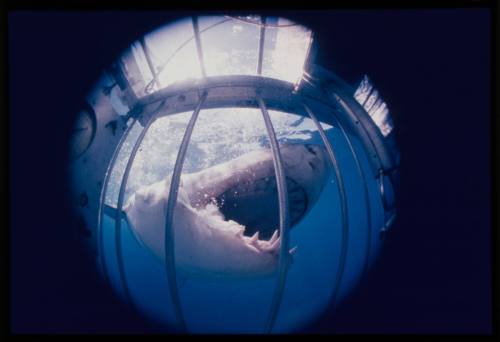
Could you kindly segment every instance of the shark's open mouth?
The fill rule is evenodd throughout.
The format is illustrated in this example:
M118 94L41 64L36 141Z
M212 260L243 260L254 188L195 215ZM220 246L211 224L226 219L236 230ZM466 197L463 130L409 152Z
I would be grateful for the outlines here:
M198 172L182 175L177 203L174 212L173 224L175 244L175 258L178 266L199 273L214 273L235 276L266 274L276 269L280 247L278 195L272 153L268 150L258 150ZM326 153L323 147L312 145L285 145L280 148L285 172L289 207L290 228L303 219L317 201L327 179ZM169 181L165 180L137 190L124 208L136 237L149 248L160 258L164 260L165 205L168 197Z
M273 231L279 226L279 211L277 185L276 178L272 176L251 181L247 180L227 190L216 198L216 200L221 212L227 220L233 220L245 226L245 235L251 236L258 232L261 238L269 239L273 235ZM295 226L306 214L308 206L308 197L304 188L291 178L287 177L286 180L289 204L289 210L291 226ZM255 210L256 206L260 202L265 202L266 206L261 206L259 210Z

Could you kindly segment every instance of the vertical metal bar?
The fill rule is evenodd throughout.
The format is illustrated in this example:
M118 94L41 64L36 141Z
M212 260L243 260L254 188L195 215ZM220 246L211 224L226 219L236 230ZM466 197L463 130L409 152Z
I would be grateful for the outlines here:
M265 329L268 334L272 331L282 300L290 257L289 250L289 224L290 226L289 211L288 196L284 169L277 139L265 103L258 93L256 98L263 116L273 155L273 161L277 185L279 205L279 216L280 248L277 285L274 293L268 318Z
M115 240L118 268L118 272L120 277L120 281L124 290L126 298L130 304L134 305L126 279L122 252L121 235L121 215L126 187L128 180L130 171L137 152L145 135L156 118L156 115L163 106L165 102L163 100L156 110L156 113L151 118L141 132L134 145L126 165L120 186L117 204L117 214L115 218Z
M334 169L340 199L342 218L342 234L341 247L339 261L339 265L337 272L334 288L333 300L333 305L335 305L337 297L343 276L345 267L348 246L349 230L348 213L347 200L343 178L340 171L335 153L325 134L323 129L319 122L307 105L303 104L304 108L315 124L323 141L331 162Z
M370 259L372 238L372 230L371 207L366 176L362 169L357 152L356 152L352 143L352 140L346 132L343 126L336 117L337 124L348 144L350 150L354 158L355 163L357 171L360 176L362 180L365 203L367 222L367 244L365 254L365 258L363 268L360 279L361 282L364 278L368 268L368 264Z
M200 66L203 77L206 77L206 70L204 60L203 52L201 43L199 27L198 23L198 19L197 15L192 17L192 22L197 49Z
M336 117L334 114L338 126L343 136L346 140L356 165L357 172L362 180L365 206L366 215L367 219L367 240L364 263L363 268L360 279L363 280L366 274L370 257L371 252L372 230L371 207L366 176L362 169L358 154L355 150L353 145L352 140L346 132L343 126ZM315 123L317 126L319 123L316 119L311 116L312 111L304 105L307 109L305 110L308 112ZM325 139L327 139L326 136L323 138L321 131L323 131L321 126L320 136L321 134L326 147Z
M340 108L354 121L357 126L359 125L361 127L357 131L361 140L366 147L369 151L369 159L371 164L373 168L373 176L378 177L380 169L383 169L383 164L377 149L377 146L373 140L372 136L365 125L344 100L344 98L341 98L336 92L332 92L333 97L339 105ZM359 104L355 99L354 101Z
M141 132L137 140L132 149L131 154L127 162L119 191L115 221L115 242L119 276L127 300L130 304L134 305L128 286L125 275L121 239L121 224L122 218L120 214L122 211L126 186L132 164L139 147L150 125L155 120L151 119Z
M198 104L188 124L178 153L173 172L171 181L166 209L165 230L165 255L167 276L171 299L178 322L181 330L186 332L186 327L179 296L176 278L175 257L174 231L172 227L174 210L176 205L182 169L187 149L192 133L193 129L202 106L207 97L206 91L201 97Z
M149 68L152 75L154 81L159 89L161 89L161 85L159 80L158 75L155 71L155 69L152 61L151 58L150 52L144 37L143 35L140 39L140 43L144 53Z
M114 151L104 177L102 190L101 191L98 211L97 236L97 246L100 264L102 272L104 276L105 281L109 284L109 276L103 251L103 227L102 229L104 211L105 203L105 198L107 191L109 180L118 156L124 142L127 139L128 135L136 123L136 119L134 118L132 123L127 128Z
M258 56L257 75L261 75L262 73L263 56L264 50L265 37L266 23L266 17L262 15L262 25L260 28L259 53Z

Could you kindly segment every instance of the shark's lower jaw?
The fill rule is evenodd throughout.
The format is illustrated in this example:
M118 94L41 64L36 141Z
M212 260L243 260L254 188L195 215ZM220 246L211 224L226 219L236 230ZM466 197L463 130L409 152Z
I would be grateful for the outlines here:
M192 275L211 275L235 278L263 276L272 274L277 267L281 240L277 231L268 239L260 239L258 231L251 236L245 236L245 226L235 221L225 219L217 206L210 204L204 208L198 209L193 208L181 200L177 202L176 210L174 214L176 241L176 258L178 266Z
M269 240L259 239L258 232L251 237L245 236L245 227L237 222L225 219L217 206L209 204L202 208L193 208L190 203L185 191L181 186L174 213L173 224L175 247L175 260L178 270L187 275L196 277L239 278L266 276L271 275L277 267L280 243L277 230ZM142 189L131 197L124 209L131 228L136 238L161 261L165 262L164 232L165 226L165 211L169 182L164 181L150 185Z
M175 245L175 259L177 267L189 273L209 277L216 275L233 278L265 276L271 274L277 269L281 240L278 233L278 208L272 154L268 151L256 151L197 173L182 176L173 219L173 229ZM287 180L292 225L298 222L317 200L326 180L325 156L322 148L301 145L291 146L282 147L282 152ZM131 197L124 209L133 232L138 239L159 258L165 262L165 210L170 184L165 180L142 188ZM290 253L296 252L294 247Z

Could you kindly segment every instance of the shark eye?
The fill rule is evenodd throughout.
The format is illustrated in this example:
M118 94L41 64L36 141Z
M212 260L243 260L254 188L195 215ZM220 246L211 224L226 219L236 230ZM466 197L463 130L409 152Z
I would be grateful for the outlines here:
M387 104L367 76L363 76L357 88L314 62L315 51L322 44L330 44L329 35L317 35L297 17L293 20L266 14L230 15L195 15L166 24L138 38L109 67L89 94L84 111L91 113L87 140L71 150L72 188L75 194L86 194L85 199L75 198L76 210L86 228L77 230L95 247L103 278L128 302L153 321L188 332L287 332L302 326L321 314L333 294L333 306L353 288L377 256L381 241L395 220L399 155ZM263 315L259 308L269 307L269 312ZM76 119L85 122L83 113Z
M313 149L311 145L305 145L306 149L311 153L314 155L316 155L316 151Z

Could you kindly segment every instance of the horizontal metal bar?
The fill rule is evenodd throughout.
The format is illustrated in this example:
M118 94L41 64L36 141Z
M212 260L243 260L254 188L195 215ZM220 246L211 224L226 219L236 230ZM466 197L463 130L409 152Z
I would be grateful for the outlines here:
M301 103L304 99L313 100L330 109L336 108L328 98L313 88L302 89L299 93L294 93L294 89L291 83L278 80L255 76L220 76L216 77L207 77L207 79L189 82L185 84L175 84L143 98L140 104L142 109L135 114L141 122L146 122L160 99L167 102L159 116L165 116L194 110L197 104L199 92L208 90L209 94L203 108L225 108L230 107L259 108L255 97L256 91L260 90L260 95L266 103L267 108L292 113L299 115L304 115ZM330 116L318 113L322 121L329 122Z
M171 97L176 97L180 94L192 91L202 91L222 87L226 88L241 87L262 88L266 89L279 88L291 92L293 91L293 84L285 81L260 76L248 75L224 75L222 76L213 76L205 78L177 82L162 89L152 94L146 95L139 100L139 103L144 106L156 102L164 100ZM318 97L322 97L321 96L318 92ZM261 95L265 95L263 91Z
M221 95L208 98L205 104L205 108L227 107L257 107L254 100L254 90L259 88L268 108L276 109L294 113L301 112L299 100L311 99L333 108L339 106L343 114L339 119L351 130L358 134L368 154L373 170L373 176L377 177L380 169L389 170L397 167L388 144L389 140L383 137L380 131L368 114L352 96L354 90L346 83L332 73L316 65L309 65L308 69L311 74L312 85L308 86L303 82L295 94L294 85L284 81L260 76L244 75L216 76L206 78L175 83L159 91L141 98L138 103L147 113L149 104L162 100L166 100L168 104L163 115L167 115L193 109L197 103L181 100L189 97L188 94L202 91L224 89L223 94L218 90Z
M165 210L166 214L165 223L165 251L166 269L171 300L173 304L174 310L179 326L182 331L186 331L186 325L178 292L178 287L176 278L174 233L173 226L173 216L180 184L180 178L185 157L194 126L207 95L205 92L200 98L198 105L192 115L185 132L177 156L171 180L167 205Z

